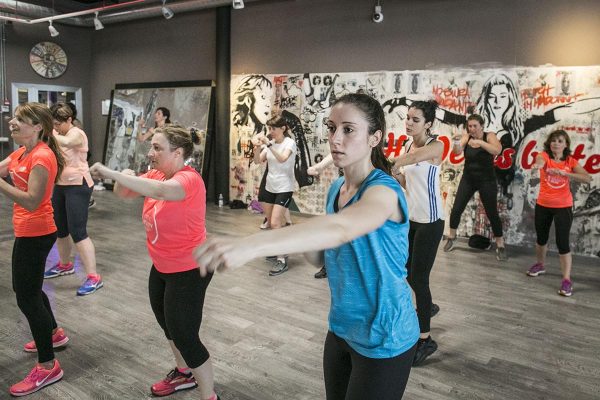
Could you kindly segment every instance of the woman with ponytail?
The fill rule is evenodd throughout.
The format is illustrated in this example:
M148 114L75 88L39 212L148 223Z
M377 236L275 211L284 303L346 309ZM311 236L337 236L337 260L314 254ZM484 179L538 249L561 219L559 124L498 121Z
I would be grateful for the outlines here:
M430 337L430 322L434 308L429 283L429 279L444 229L444 216L439 181L439 174L443 156L443 144L430 132L435 119L435 115L438 104L434 101L413 101L408 109L406 121L406 133L412 140L405 146L405 152L394 160L393 174L406 191L410 219L409 242L409 256L407 264L408 281L415 293L420 330L420 334L413 366L418 366L437 349L437 343Z
M51 107L54 124L54 138L59 145L65 161L65 168L59 176L52 197L55 221L58 229L57 247L60 259L57 264L44 273L44 278L48 279L75 273L74 265L70 260L73 242L80 256L86 275L86 279L76 292L80 296L92 294L103 287L103 281L96 269L95 247L87 232L88 211L94 183L90 174L87 161L88 149L88 140L84 131L75 125L77 111L73 103L57 103Z
M9 121L11 136L19 148L0 163L0 177L10 176L14 186L0 178L0 192L14 201L13 214L13 223L15 238L12 255L12 280L18 306L27 319L34 341L25 345L25 351L38 352L38 362L25 378L11 387L9 392L14 396L23 396L34 392L61 379L64 373L55 357L53 347L63 346L69 340L62 329L58 327L47 296L42 290L45 262L57 236L51 200L53 186L65 165L58 145L53 136L53 122L51 113L47 106L39 103L25 103L16 108L14 118Z
M327 400L360 399L396 400L402 398L412 365L420 329L412 302L412 292L407 281L406 263L408 256L408 208L400 184L389 175L390 165L383 153L383 136L386 131L384 110L376 100L365 94L347 94L338 99L331 109L327 124L329 145L335 166L343 169L344 175L332 183L328 194L326 208L327 215L315 217L306 222L278 230L266 231L242 238L228 238L211 237L194 252L201 275L209 274L217 268L230 269L237 268L255 258L276 253L305 253L310 262L317 266L326 265L331 297L328 332L324 348L324 375Z

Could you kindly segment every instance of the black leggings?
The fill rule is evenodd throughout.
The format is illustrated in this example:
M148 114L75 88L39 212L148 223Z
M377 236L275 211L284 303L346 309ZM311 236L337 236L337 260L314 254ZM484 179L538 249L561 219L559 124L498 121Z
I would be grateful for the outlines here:
M202 313L205 294L213 274L208 274L205 278L201 277L198 269L169 274L158 272L153 264L149 278L149 294L151 306L157 320L168 339L173 341L189 368L197 368L206 362L209 358L209 354L199 337L199 331L202 319Z
M325 343L323 360L324 376L327 400L362 400L366 399L389 400L398 400L402 398L409 376L414 356L416 345L407 351L393 358L376 359L363 356L358 353L349 346L346 341L329 331Z
M86 227L87 227L89 203L93 188L88 186L84 178L82 185L55 185L52 197L52 203L54 210L54 217L58 232L58 237L63 238L71 235L74 243L78 243L88 237Z
M430 326L432 298L429 286L429 278L436 256L438 246L443 234L444 226L444 220L439 219L432 223L421 223L410 221L409 240L409 257L406 266L408 275L407 279L415 294L420 330L422 334L430 331Z
M461 216L472 197L478 191L487 216L490 222L495 237L503 237L503 232L502 225L497 208L497 185L494 177L488 178L479 178L471 176L468 173L463 175L459 184L450 217L450 229L457 229L460 222Z
M573 220L573 214L572 207L558 208L549 208L536 204L535 209L535 226L537 238L537 244L544 247L548 241L550 228L554 219L555 226L555 234L558 250L561 255L570 253L570 242L569 244L570 231Z
M57 325L48 298L42 289L46 259L57 237L56 233L37 237L19 237L15 238L12 255L12 281L13 289L16 295L17 305L28 321L32 335L38 351L38 362L42 363L54 360L54 353L52 343L52 331Z

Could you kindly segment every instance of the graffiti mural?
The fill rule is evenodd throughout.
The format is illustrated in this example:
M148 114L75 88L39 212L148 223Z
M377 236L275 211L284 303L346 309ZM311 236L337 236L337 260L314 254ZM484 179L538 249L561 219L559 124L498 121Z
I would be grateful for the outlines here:
M313 214L323 213L325 195L330 184L338 175L334 165L314 179L307 179L305 172L307 167L319 161L329 153L325 123L331 105L342 95L353 92L365 92L379 100L384 107L388 127L386 149L389 158L401 154L406 139L404 123L408 106L415 100L434 99L438 102L437 121L433 129L445 146L441 183L447 216L450 211L461 175L463 158L451 152L451 138L464 132L467 115L474 113L482 114L486 123L485 130L496 132L503 148L494 161L499 189L498 207L504 225L506 241L510 244L534 245L533 213L539 186L539 176L531 167L547 134L556 129L564 129L571 136L573 155L593 177L591 184L572 184L575 202L572 247L575 254L600 255L600 66L589 67L520 67L485 69L460 68L433 70L360 72L356 73L317 73L265 75L236 75L232 77L230 162L231 178L230 198L248 201L256 198L264 167L252 163L253 147L250 140L254 134L266 133L265 122L273 113L282 112L290 122L299 150L296 162L297 190L294 195L295 204L301 212ZM491 229L477 194L463 214L458 234L466 237L475 233L491 237Z

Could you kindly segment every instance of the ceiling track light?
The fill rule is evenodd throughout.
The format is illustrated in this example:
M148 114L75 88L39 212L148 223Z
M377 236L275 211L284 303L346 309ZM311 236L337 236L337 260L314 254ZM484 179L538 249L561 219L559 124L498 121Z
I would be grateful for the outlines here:
M244 4L243 0L233 0L232 5L233 8L236 9L242 9L244 8Z
M55 37L59 35L59 31L53 26L52 20L50 20L49 23L49 27L48 27L51 37Z
M167 0L164 0L162 1L163 5L161 9L163 15L165 19L169 20L170 19L174 16L174 12L168 7L165 5L166 1Z
M100 30L104 29L104 25L102 23L99 19L98 14L98 12L95 12L94 23L95 30Z

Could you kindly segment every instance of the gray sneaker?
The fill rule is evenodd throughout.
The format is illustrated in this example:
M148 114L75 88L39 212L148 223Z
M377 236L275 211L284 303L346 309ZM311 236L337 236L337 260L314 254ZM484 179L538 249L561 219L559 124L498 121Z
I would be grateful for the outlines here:
M496 257L498 261L507 261L508 259L505 247L497 247L496 250Z
M276 276L281 274L287 271L288 269L288 265L286 261L281 261L283 260L278 259L271 270L269 272L269 276Z
M449 252L453 250L455 246L455 244L456 238L450 239L452 238L447 238L446 242L443 249L445 253L446 252Z

